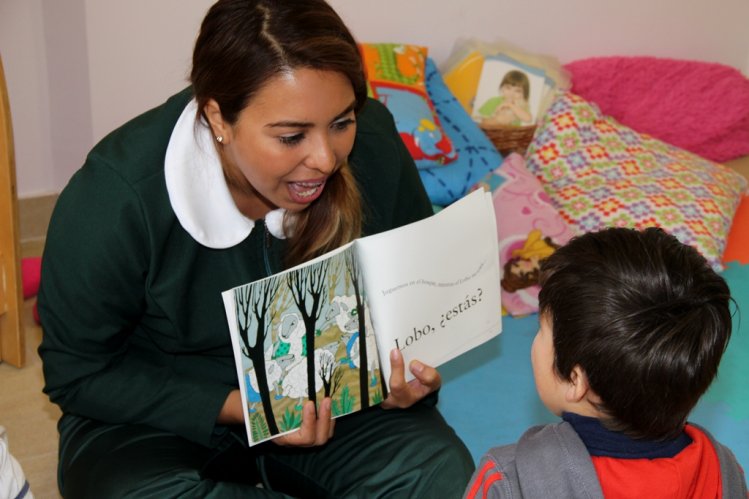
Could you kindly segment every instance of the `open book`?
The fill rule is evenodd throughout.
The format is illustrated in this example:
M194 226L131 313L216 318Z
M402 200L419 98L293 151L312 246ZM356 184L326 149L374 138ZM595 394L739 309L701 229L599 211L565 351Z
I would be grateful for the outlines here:
M309 398L321 402L324 396L331 397L334 418L380 403L387 395L390 372L389 351L399 348L407 365L413 359L436 367L501 333L500 283L496 224L491 194L479 189L427 219L358 240L294 268L222 293L229 325L243 405L248 409L245 420L250 446L295 429L301 425L302 404ZM406 380L414 379L406 367Z

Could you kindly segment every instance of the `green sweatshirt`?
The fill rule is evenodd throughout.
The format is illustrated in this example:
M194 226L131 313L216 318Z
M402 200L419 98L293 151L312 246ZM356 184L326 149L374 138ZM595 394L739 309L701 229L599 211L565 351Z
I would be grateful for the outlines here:
M193 98L188 88L106 136L89 154L85 163L61 193L52 217L43 258L39 308L44 333L39 352L44 364L45 393L67 413L111 423L143 423L209 446L224 430L215 421L229 392L237 387L237 375L220 292L280 270L283 241L273 236L263 220L236 220L243 229L230 235L220 222L237 218L237 208L212 202L214 192L226 187L199 178L191 184L205 187L205 197L199 190L177 196L165 176L165 163L174 162L174 137L180 116L192 126L196 137L206 134L185 109ZM357 118L357 134L350 162L362 193L365 210L365 236L415 221L431 214L431 207L413 162L398 135L391 115L379 102L370 99ZM190 211L198 218L209 212L208 231L223 237L221 245L189 227ZM200 165L194 154L184 154L193 163Z

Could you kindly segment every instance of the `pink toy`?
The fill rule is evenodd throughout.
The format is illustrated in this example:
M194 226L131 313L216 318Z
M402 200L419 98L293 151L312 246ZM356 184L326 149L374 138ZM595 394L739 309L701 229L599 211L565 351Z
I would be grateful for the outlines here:
M23 289L23 298L27 299L34 296L38 293L40 283L41 263L41 257L31 257L27 258L23 258L21 262L22 285Z

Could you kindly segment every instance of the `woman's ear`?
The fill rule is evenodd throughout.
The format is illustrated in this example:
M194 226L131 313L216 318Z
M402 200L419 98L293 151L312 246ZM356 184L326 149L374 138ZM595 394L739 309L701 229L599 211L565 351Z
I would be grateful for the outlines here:
M224 120L218 103L213 99L209 99L204 108L204 113L208 121L215 139L222 144L227 144L230 139L230 127Z

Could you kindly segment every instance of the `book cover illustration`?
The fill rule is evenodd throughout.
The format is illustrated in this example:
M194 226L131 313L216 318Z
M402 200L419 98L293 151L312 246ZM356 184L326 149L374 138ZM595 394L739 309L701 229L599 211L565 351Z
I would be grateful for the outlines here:
M232 337L239 378L245 380L240 390L247 413L245 421L252 445L298 428L301 424L302 406L306 400L322 401L324 397L332 398L332 413L335 418L382 402L386 389L381 382L380 367L359 266L351 244L335 254L290 272L276 275L230 290L238 334Z
M387 353L398 347L406 363L415 358L434 368L501 333L499 278L496 221L490 193L478 189L433 216L395 229L361 238L287 271L222 292L245 414L245 424L250 446L300 427L304 401L321 402L324 397L331 397L333 418L379 404L387 395L391 369ZM406 369L406 382L414 376Z

